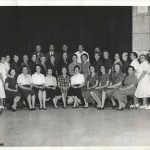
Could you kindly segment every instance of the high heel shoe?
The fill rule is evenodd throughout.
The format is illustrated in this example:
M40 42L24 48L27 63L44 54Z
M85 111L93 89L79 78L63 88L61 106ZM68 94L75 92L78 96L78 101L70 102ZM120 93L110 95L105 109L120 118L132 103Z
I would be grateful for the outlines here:
M65 106L63 106L63 109L67 109L67 107Z
M32 111L33 109L32 108L28 108L28 110Z
M113 104L112 109L115 109L116 107L116 105L114 105Z
M79 105L77 105L76 108L79 108Z
M120 111L124 110L124 108L117 108L116 110Z
M83 106L83 108L88 108L88 106Z
M12 109L11 107L11 111L14 112L17 110L13 108Z
M103 110L105 108L103 107L97 107L97 110Z

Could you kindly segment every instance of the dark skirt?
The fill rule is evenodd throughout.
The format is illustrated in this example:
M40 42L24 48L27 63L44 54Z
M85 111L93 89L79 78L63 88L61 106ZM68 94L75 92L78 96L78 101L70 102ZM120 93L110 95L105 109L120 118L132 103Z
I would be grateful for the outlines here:
M55 96L61 96L62 95L61 90L59 87L56 87L55 94Z
M20 88L19 89L19 90L24 98L25 98L26 100L29 95L33 96L35 94L33 88L32 90L28 90ZM23 85L21 86L28 87L29 89L30 85Z
M46 92L46 98L54 98L56 93L56 90L55 89L51 89L45 88Z
M5 94L6 92L6 98L12 100L10 99L14 99L16 97L21 97L21 93L19 92L8 91L6 90Z
M82 97L82 95L81 88L76 88L70 87L68 91L67 96L76 96L80 98Z
M40 91L45 91L45 88L41 89L36 87L32 88L34 89L36 97L38 97L39 90ZM42 85L35 85L39 87L42 86L44 85Z

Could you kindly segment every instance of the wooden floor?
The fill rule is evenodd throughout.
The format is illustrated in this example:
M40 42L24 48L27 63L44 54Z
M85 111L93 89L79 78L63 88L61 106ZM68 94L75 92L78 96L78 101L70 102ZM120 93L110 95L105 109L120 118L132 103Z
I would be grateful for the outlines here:
M140 146L150 146L150 110L142 110L140 109L136 110L132 110L116 111L109 108L104 109L106 110L98 111L93 107L86 109L81 108L77 109L72 109L69 105L69 108L65 109L59 108L58 110L54 110L51 106L46 110L37 110L31 112L27 110L21 110L13 113L12 111L5 110L0 119L0 143L4 142L5 146Z

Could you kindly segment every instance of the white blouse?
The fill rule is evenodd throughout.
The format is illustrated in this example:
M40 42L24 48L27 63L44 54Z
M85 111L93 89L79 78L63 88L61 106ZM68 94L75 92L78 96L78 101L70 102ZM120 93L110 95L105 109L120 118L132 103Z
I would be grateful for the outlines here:
M46 83L45 80L45 76L44 75L40 73L41 74L35 73L32 75L32 80L33 84L37 85L41 85Z
M10 64L6 61L5 61L4 65L7 72L8 72L10 68Z
M72 85L81 84L85 83L85 79L83 74L78 73L78 74L73 75L71 78L71 83Z
M134 59L131 63L130 65L134 67L136 71L139 67L139 63L137 59Z
M0 73L2 74L4 82L7 77L7 70L5 66L5 64L1 63L0 64Z
M26 77L23 73L19 75L17 79L17 83L21 84L22 85L31 85L32 83L32 79L31 75L27 74L27 75Z
M55 77L53 76L46 76L45 81L45 83L46 81L45 86L55 86L56 88L57 84L57 81Z

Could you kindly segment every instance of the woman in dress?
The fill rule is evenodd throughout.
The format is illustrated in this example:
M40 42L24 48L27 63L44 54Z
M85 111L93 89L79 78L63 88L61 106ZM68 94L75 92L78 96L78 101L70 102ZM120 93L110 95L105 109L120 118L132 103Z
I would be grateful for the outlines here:
M71 87L69 88L68 95L69 96L68 103L74 102L73 108L75 108L79 107L79 103L81 103L82 94L81 89L84 85L85 84L85 80L84 75L80 73L80 68L79 66L75 66L74 69L75 74L72 76L70 80L71 80Z
M139 58L140 58L140 64L138 69L137 72L138 82L139 80L136 91L135 92L135 96L138 98L142 98L143 100L143 105L139 107L141 108L150 109L150 106L148 107L147 108L148 104L147 99L149 96L150 79L149 76L150 70L150 66L147 60L146 61L146 57L143 53Z
M130 96L135 94L135 92L138 81L137 77L136 77L134 72L134 68L133 66L129 66L128 69L128 73L126 77L125 78L123 86L119 88L119 89L115 91L113 95L114 95L114 96L118 101L119 102L119 106L118 110L123 110L125 107L126 102L127 104L127 98L128 94Z
M17 81L19 89L19 91L22 95L26 102L26 100L27 100L29 108L29 110L35 110L35 94L33 88L32 78L31 75L28 74L28 71L27 66L23 66L22 69L22 73L18 76Z
M95 74L95 70L94 66L90 65L89 70L90 70L90 74L87 78L87 88L84 93L82 93L83 95L85 104L84 108L88 108L88 104L90 103L95 104L96 101L97 104L97 108L99 108L101 106L100 99L95 93L95 90L97 89L95 89L98 85L98 75L96 72Z
M27 66L28 72L28 74L31 74L31 71L28 59L28 55L23 55L23 61L20 66L21 69L23 66Z
M4 104L3 100L4 102L4 98L6 98L4 87L4 80L1 72L0 75L0 107L3 108L5 107L3 106Z
M112 71L114 71L114 65L116 64L120 64L122 70L122 61L120 59L120 54L119 53L115 53L114 58L115 60L112 67Z
M19 56L18 55L14 55L13 58L13 60L10 64L10 68L15 70L16 74L15 76L18 77L19 73L20 75L21 70L19 62Z
M131 52L130 55L131 63L129 64L135 68L135 74L138 78L137 74L137 71L139 67L138 56L139 55L135 52Z
M113 63L112 58L111 60L109 52L105 50L103 53L103 59L104 57L103 61L103 65L104 65L106 69L106 73L108 73L110 75L112 71L112 67Z
M50 68L52 69L53 75L53 76L57 78L58 76L57 70L57 66L55 61L55 57L56 56L52 55L50 56L50 60L48 60L46 65L47 69Z
M45 84L45 77L44 75L39 72L41 72L41 68L40 65L36 65L36 72L32 75L32 79L33 85L35 91L36 97L38 97L40 105L39 109L43 109L45 110L47 109L45 103L46 99Z
M117 105L116 104L113 94L115 91L116 90L121 86L124 79L124 75L121 71L121 65L119 64L115 64L114 67L114 72L112 72L112 74L110 76L109 82L110 81L106 91L107 98L108 96L112 102L112 106L113 104L112 108L113 108ZM104 102L105 104L105 101Z
M5 66L5 57L1 57L0 68L0 72L3 78L3 79L5 83L5 79L9 76L7 70Z
M6 55L5 60L5 64L4 62L5 68L7 72L8 73L10 69L10 55Z
M77 64L81 69L81 64L77 62L77 55L75 54L73 54L72 59L72 63L69 64L69 73L71 76L74 75L74 68Z
M68 68L64 67L62 69L62 76L61 74L58 78L58 85L59 89L57 89L56 95L54 101L54 105L56 109L57 107L57 101L62 98L63 102L64 107L63 105L64 110L66 107L66 102L68 90L70 87L70 78L67 74L67 69Z
M128 59L128 53L127 52L123 52L122 55L122 73L127 74L128 72L128 68L130 64L129 60Z
M10 102L11 104L11 109L12 111L16 111L17 102L20 100L21 95L18 91L17 81L15 77L16 72L14 71L16 70L12 69L8 72L10 72L10 76L6 78L5 83L5 88L6 96L7 100L12 101Z
M82 90L82 93L85 93L87 84L87 77L88 77L90 73L89 70L90 62L88 60L88 55L86 54L82 54L81 57L82 62L81 65L81 74L83 74L85 79L85 81L84 85L81 90Z
M84 75L85 79L85 86L87 83L87 78L89 74L89 70L90 62L88 60L88 55L86 54L82 54L81 57L82 62L81 65L81 73Z
M29 65L31 70L31 74L34 74L35 72L35 70L37 62L37 55L34 53L33 53L29 62Z
M106 88L108 87L109 83L109 76L107 72L106 74L106 70L105 66L101 66L100 69L99 82L99 86L97 87L96 88L97 91L95 91L95 94L100 98L102 102L101 103L101 107L97 108L100 110L105 108L104 107L106 96Z
M61 60L59 60L57 65L58 67L58 75L61 75L62 73L62 68L65 67L67 68L67 72L69 75L68 69L70 62L70 60L69 60L67 52L63 52L62 56L63 57L59 59Z
M47 69L46 64L46 57L45 56L41 56L40 59L41 73L45 75L46 76Z
M55 78L52 74L52 70L50 67L47 71L47 75L45 79L46 84L45 82L46 95L46 99L52 99L54 102L54 100L56 93L57 82L56 77ZM54 105L55 107L55 104Z
M100 53L96 52L94 54L94 59L93 63L92 63L95 68L95 72L98 73L99 73L100 69L100 68L102 65L103 64Z

